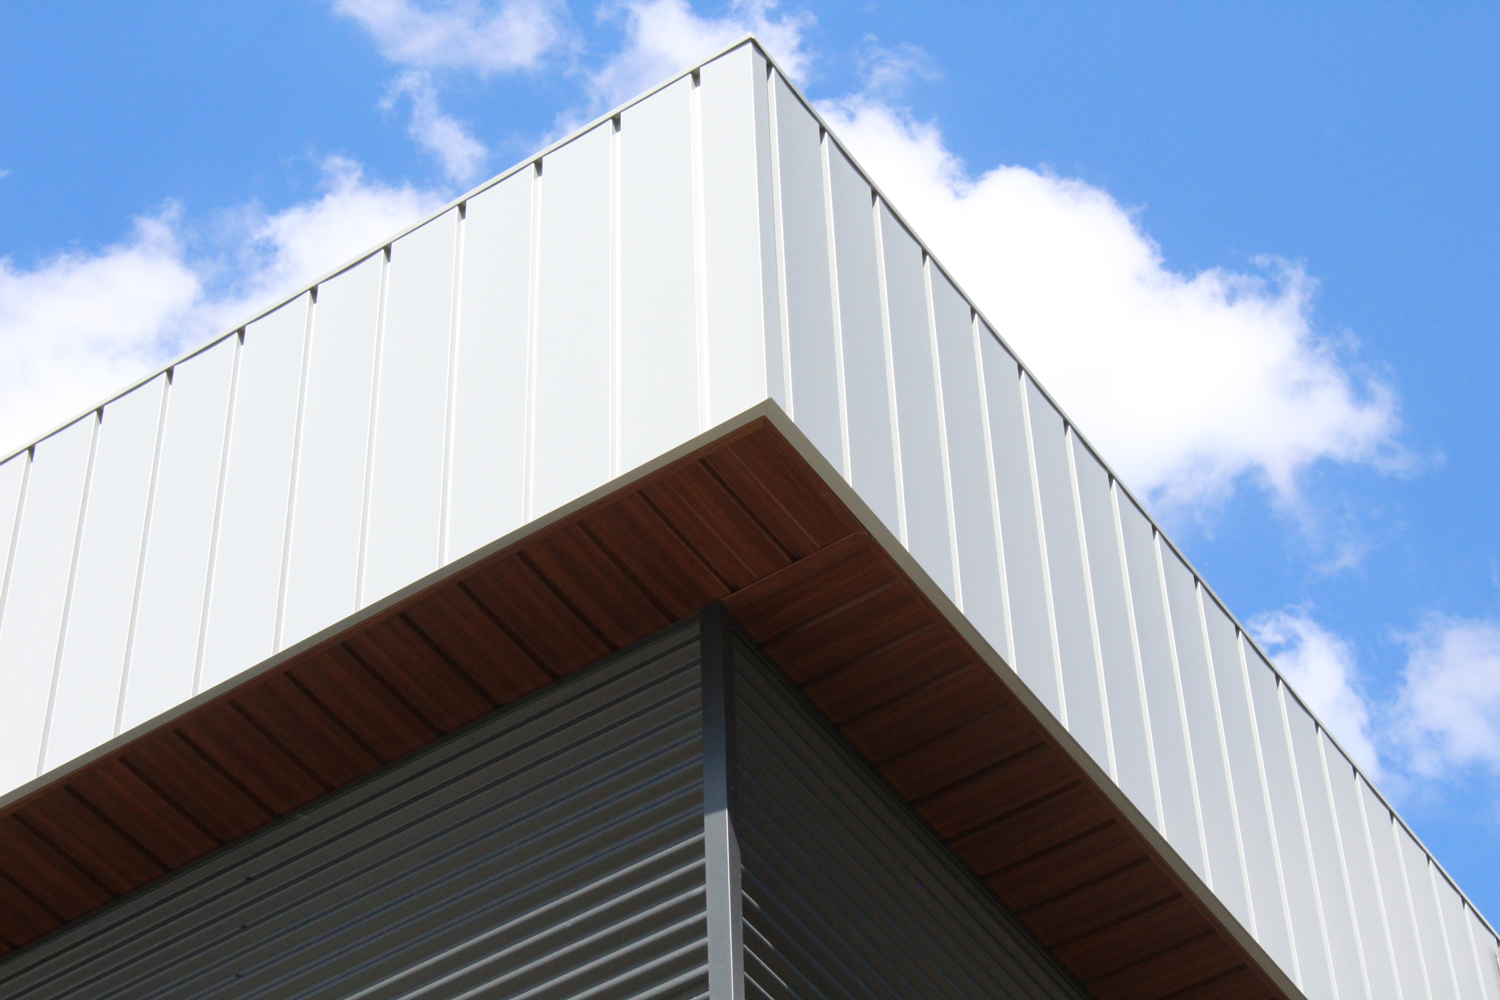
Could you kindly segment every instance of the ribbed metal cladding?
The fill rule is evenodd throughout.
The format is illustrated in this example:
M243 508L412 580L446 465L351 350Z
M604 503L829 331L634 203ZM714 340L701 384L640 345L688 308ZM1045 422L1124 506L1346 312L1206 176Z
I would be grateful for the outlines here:
M183 869L0 962L0 999L33 1000L107 996L124 1000L282 997L390 1000L400 997L693 997L707 994L701 695L697 627L691 620L547 688Z
M780 1000L816 998L1000 997L1081 1000L1089 995L1002 907L846 742L745 639L732 643L737 791L736 825L742 862L745 995Z

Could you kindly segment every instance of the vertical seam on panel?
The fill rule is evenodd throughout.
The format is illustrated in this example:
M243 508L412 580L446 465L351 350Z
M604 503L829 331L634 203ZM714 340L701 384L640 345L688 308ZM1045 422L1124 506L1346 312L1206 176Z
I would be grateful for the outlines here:
M1117 478L1109 474L1110 501L1115 531L1117 552L1125 601L1138 701L1145 740L1149 776L1151 783L1156 827L1165 837L1167 829L1144 674L1143 659L1141 651L1121 515Z
M949 543L950 570L952 575L954 604L962 611L964 605L950 460L947 434L945 400L942 384L940 353L937 334L935 306L931 273L931 258L924 249L922 256L922 270L924 281L925 306L929 339L929 353L932 372L944 495Z
M1418 960L1418 968L1421 972L1427 1000L1434 1000L1420 928L1416 915L1413 895L1405 861L1405 854L1400 841L1400 832L1396 815L1392 811L1389 816L1391 836L1397 864L1414 938L1413 942Z
M622 200L622 117L616 114L609 124L608 209L609 245L609 319L608 396L608 475L611 480L619 474L623 451L622 404L622 255L622 233L623 223Z
M455 239L450 307L450 321L442 475L440 493L438 565L446 565L448 560L453 463L456 428L458 357L460 344L463 273L465 250L467 203L459 203L455 220Z
M881 316L885 371L896 492L898 533L902 547L908 547L908 533L898 406L894 370L893 347L886 272L880 198L872 191L872 220L875 242L877 279Z
M1352 776L1356 801L1366 848L1369 859L1385 943L1385 953L1390 957L1397 1000L1403 1000L1404 993L1390 926L1389 909L1381 880L1378 860L1375 855L1369 817L1361 784L1364 778L1355 767Z
M698 391L698 432L702 433L710 427L712 418L711 371L710 344L709 339L705 169L703 158L703 138L701 73L695 69L690 76L689 113L693 225L693 251Z
M531 176L528 295L528 314L522 483L522 523L529 523L532 517L534 485L537 363L540 311L540 270L541 264L540 245L541 201L543 193L543 161L539 159L534 163Z
M820 129L820 162L830 285L830 293L836 382L841 445L842 473L846 481L853 483L852 459L848 410L837 250L831 174L831 135L825 130Z
M1195 575L1194 580L1195 603L1207 667L1207 676L1214 714L1214 719L1230 814L1241 878L1241 885L1249 918L1249 931L1252 937L1258 937L1254 901L1250 886L1243 836L1223 719L1223 712L1218 690L1213 651L1208 632L1204 590Z
M1040 486L1030 408L1028 385L1029 376L1019 364L1017 373L1034 515L1038 531L1038 542L1043 581L1043 594L1047 613L1054 678L1057 692L1058 716L1064 727L1068 727L1067 704L1051 580L1049 553L1046 538L1045 520L1040 493Z
M1103 722L1108 772L1111 779L1119 785L1116 749L1114 745L1106 675L1104 669L1090 559L1088 549L1088 537L1083 515L1078 473L1076 465L1076 436L1070 423L1065 429L1065 445L1083 578L1101 712Z
M3 582L0 582L0 628L3 628L3 615L8 602L8 596L21 525L26 502L32 466L34 462L34 445L25 451L23 462L22 481L18 490L18 496L7 553Z
M287 486L287 503L282 546L282 553L273 636L273 651L281 650L286 596L289 577L291 547L294 527L294 515L300 467L306 400L313 340L318 286L314 286L309 290L304 323L304 337L290 474Z
M167 417L170 408L175 369L169 369L162 387L162 394L145 515L125 648L113 735L121 733L128 690L145 568L148 556L156 493Z
M214 510L211 525L210 542L200 617L200 624L194 666L192 692L195 697L200 689L217 555L228 466L232 444L233 427L244 338L243 327L235 337L229 391L227 403Z
M1244 633L1236 626L1236 644L1240 660L1242 681L1247 702L1252 741L1261 789L1262 802L1267 824L1286 934L1293 964L1292 977L1297 986L1301 989L1303 981L1291 912L1278 829L1271 799L1259 722L1255 708L1254 695L1249 678L1249 663L1245 653Z
M789 309L784 228L778 112L776 84L779 73L772 65L767 76L772 193L781 341L783 390L787 415L795 421L795 407L791 361Z
M1193 744L1187 716L1170 596L1167 586L1160 531L1153 526L1152 546L1156 563L1158 583L1164 614L1170 664L1173 678L1178 720L1180 724L1199 848L1204 874L1204 882L1212 889L1214 884L1198 784Z
M1331 774L1321 727L1317 727L1319 761L1324 782L1325 792L1329 801L1335 844L1343 880L1345 900L1350 914L1351 926L1363 987L1363 996L1368 997L1372 996L1369 976L1363 943L1358 910L1353 897L1352 884L1344 844L1343 832L1333 791Z
M1429 855L1427 866L1429 881L1433 895L1435 908L1437 912L1437 922L1442 938L1455 1000L1462 1000L1462 993L1457 979L1456 968L1453 961L1451 944L1448 933L1441 899L1438 889L1436 866Z
M383 362L383 353L388 292L393 248L388 244L381 256L381 269L377 302L374 357L371 381L361 514L356 570L354 602L355 611L363 606L371 507L373 495L373 483Z
M103 415L103 406L94 412L94 420L83 488L75 531L75 538L71 556L47 705L38 753L36 776L42 775L53 721L60 676L60 669L64 653L83 535L86 521Z
M984 445L989 497L994 535L995 552L999 575L1002 610L1007 648L1004 657L1009 667L1015 671L1013 622L1008 583L1008 574L1004 554L1002 518L998 500L998 488L993 449L993 434L991 426L978 313L971 307L971 335L979 394L982 436Z
M1314 905L1322 939L1327 971L1335 996L1338 992L1337 978L1322 900L1317 861L1313 854L1313 847L1307 815L1289 716L1285 702L1285 683L1278 681L1277 700L1283 726L1295 797L1308 868L1310 885L1314 896Z
M1470 953L1475 965L1475 970L1480 989L1480 1000L1487 1000L1490 992L1486 982L1480 951L1480 944L1475 935L1475 926L1478 915L1469 905L1467 900L1463 900L1463 912L1470 948ZM1500 952L1494 952L1496 959L1497 972L1500 972Z

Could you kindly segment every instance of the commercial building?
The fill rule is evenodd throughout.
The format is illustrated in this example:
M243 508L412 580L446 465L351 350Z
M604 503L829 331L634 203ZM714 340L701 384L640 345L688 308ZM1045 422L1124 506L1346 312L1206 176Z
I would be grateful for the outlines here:
M11 524L0 619L0 997L692 997L938 996L1500 1000L1495 934L755 43L748 39L561 142L0 464L0 524Z

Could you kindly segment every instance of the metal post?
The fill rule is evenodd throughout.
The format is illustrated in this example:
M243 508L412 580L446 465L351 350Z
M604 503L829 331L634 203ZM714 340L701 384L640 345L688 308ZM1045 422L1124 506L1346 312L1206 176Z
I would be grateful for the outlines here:
M710 1000L744 1000L744 984L740 854L735 832L736 780L733 698L732 622L722 604L713 603L699 613L702 674L704 810L706 892Z

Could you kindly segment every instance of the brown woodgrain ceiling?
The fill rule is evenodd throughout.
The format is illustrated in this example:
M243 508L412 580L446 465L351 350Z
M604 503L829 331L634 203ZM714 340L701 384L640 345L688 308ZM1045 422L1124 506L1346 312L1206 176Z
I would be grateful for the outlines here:
M442 580L0 809L0 954L14 949L486 713L718 601L1068 969L1101 998L1289 998L1267 961L1226 926L1155 842L1080 763L1081 751L1039 719L1014 680L996 672L770 419L760 417Z

